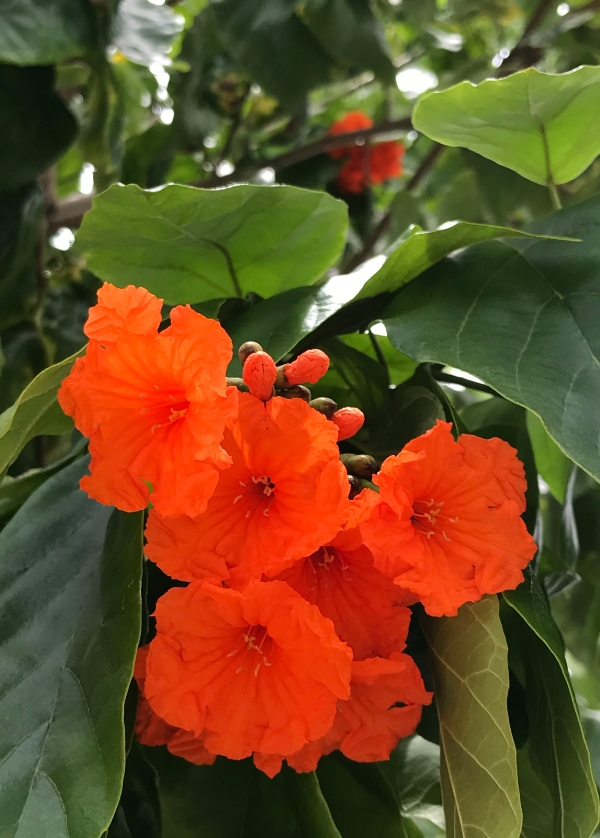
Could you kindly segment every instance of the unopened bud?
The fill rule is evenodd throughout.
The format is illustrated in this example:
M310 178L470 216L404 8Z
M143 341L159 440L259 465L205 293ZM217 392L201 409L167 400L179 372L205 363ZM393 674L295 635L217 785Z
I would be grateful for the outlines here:
M349 475L360 478L371 480L372 476L378 471L378 465L376 461L372 456L364 454L342 454L340 458Z
M309 389L302 385L297 385L280 391L281 396L289 399L294 398L299 398L308 403L311 401L311 393Z
M269 400L273 394L273 387L276 376L276 366L274 360L266 353L262 351L257 351L248 355L244 364L243 371L243 379L252 394L263 401Z
M329 398L325 397L320 397L310 401L310 406L324 415L327 419L331 419L337 410L337 406L336 402Z
M364 415L360 409L353 407L344 407L334 413L331 419L339 428L338 442L347 439L355 435L360 429L364 423Z
M329 367L330 359L324 352L318 349L310 349L300 354L293 362L285 365L285 373L289 386L293 386L302 383L308 383L315 384L324 376Z
M227 386L234 386L241 392L249 392L249 388L242 378L236 377L227 377L226 382Z
M275 385L276 389L286 389L290 386L285 373L285 365L277 366L277 373Z
M263 352L262 347L257 342L251 341L247 341L240 346L238 352L238 356L240 361L243 366L249 356L257 352Z

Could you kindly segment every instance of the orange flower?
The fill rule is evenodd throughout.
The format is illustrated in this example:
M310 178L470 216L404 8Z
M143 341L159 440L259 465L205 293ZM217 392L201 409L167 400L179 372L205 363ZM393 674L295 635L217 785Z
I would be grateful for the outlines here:
M315 770L321 756L338 749L351 759L361 762L369 762L387 760L400 739L413 734L420 720L423 706L431 703L432 693L426 691L418 668L410 656L395 651L388 659L376 657L352 663L351 697L347 700L340 700L333 726L321 740L309 742L297 752L286 757L288 764L298 772L309 772ZM281 769L282 756L254 753L255 765L271 777Z
M147 528L147 555L172 577L188 581L201 578L227 579L235 587L243 586L249 578L275 575L333 538L347 515L349 486L345 470L339 460L336 426L300 399L273 398L265 404L252 395L241 393L239 401L239 416L226 431L223 443L234 464L219 475L219 481L205 512L191 521L187 517L165 521L152 509Z
M204 745L204 736L196 737L192 732L170 725L155 714L145 696L146 663L148 651L148 645L138 650L135 667L134 674L140 693L137 710L135 730L138 741L144 745L151 746L166 745L169 751L176 756L180 756L197 765L209 765L214 763L216 756L207 751Z
M278 578L286 582L312 604L317 605L321 613L333 621L337 635L352 648L355 659L362 659L376 655L386 656L395 650L400 652L404 647L412 612L404 605L414 603L417 599L396 587L390 578L374 567L372 554L362 543L358 527L339 533L332 542L282 573Z
M194 582L186 588L174 588L161 597L156 608L157 634L149 646L144 689L151 707L166 723L203 736L206 750L237 760L256 752L288 755L329 731L335 715L337 698L348 698L352 655L350 648L337 638L332 624L285 583L252 581L243 593L206 582Z
M217 321L209 320L186 306L172 309L170 327L157 333L162 302L141 288L118 289L106 284L99 292L99 304L91 309L86 330L91 339L84 359L79 359L59 390L59 401L63 410L74 418L76 426L90 439L91 475L82 479L81 486L94 499L129 512L147 507L152 486L152 504L164 515L199 514L204 508L218 480L218 469L228 466L230 459L220 445L226 420L236 413L237 396L236 388L226 388L225 371L232 354L232 342Z
M463 434L456 443L452 437L450 424L439 421L433 429L408 443L400 454L387 458L374 481L380 488L380 495L368 490L362 493L361 502L372 506L372 514L361 526L362 537L373 553L376 567L393 577L396 584L417 594L429 614L453 616L464 602L479 600L485 594L515 588L523 579L522 570L535 554L536 546L520 516L525 509L526 482L523 467L513 448L500 439L486 439Z
M336 181L342 190L349 193L359 193L368 187L393 177L399 177L402 173L402 163L405 147L397 141L388 141L374 145L365 144L338 147L329 151L329 155L335 159L348 158L341 170ZM348 133L371 127L373 123L371 119L360 111L349 112L343 119L334 123L329 130L329 135Z

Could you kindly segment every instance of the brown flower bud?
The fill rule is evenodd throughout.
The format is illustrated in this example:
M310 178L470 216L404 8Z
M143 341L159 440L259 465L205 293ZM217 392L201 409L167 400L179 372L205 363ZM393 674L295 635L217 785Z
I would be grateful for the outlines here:
M285 375L290 386L306 382L313 384L317 383L325 374L329 367L330 359L324 352L318 349L311 349L302 353L292 362L285 365Z
M277 375L275 385L276 389L286 389L290 386L287 378L285 373L285 369L286 365L277 366Z
M357 496L361 492L363 488L362 481L357 477L349 475L348 480L350 484L349 499L352 499Z
M364 454L342 454L340 458L346 469L349 475L360 478L371 480L372 477L379 469L377 462L372 456Z
M325 397L320 397L310 401L310 406L327 417L327 419L331 419L337 410L337 404L332 399Z
M257 351L247 356L243 369L243 379L252 394L263 401L269 400L273 394L273 387L276 377L276 366L271 356L262 351Z
M240 362L244 365L248 357L253 354L257 352L263 352L262 347L257 342L251 341L247 341L240 346L238 351L238 355Z
M309 403L311 400L311 393L309 389L302 385L297 385L292 387L287 388L280 391L280 395L285 398L300 398Z
M339 428L338 442L347 439L355 435L360 429L364 423L364 414L360 409L353 407L344 407L334 413L331 419Z

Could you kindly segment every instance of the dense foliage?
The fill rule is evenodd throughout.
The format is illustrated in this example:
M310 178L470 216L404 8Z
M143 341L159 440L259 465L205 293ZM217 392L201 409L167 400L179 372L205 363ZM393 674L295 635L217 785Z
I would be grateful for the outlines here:
M588 838L599 834L600 734L600 424L600 243L600 2L527 0L275 0L5 0L0 10L0 541L0 838L363 838ZM133 506L107 495L103 506L78 487L89 466L87 428L63 413L56 394L88 344L84 326L102 283L140 286L165 301L162 317L184 304L220 323L234 345L228 381L243 374L236 350L254 340L280 365L311 348L328 355L330 368L311 388L311 397L362 410L365 425L339 443L345 463L366 454L380 466L443 419L459 434L506 441L519 453L528 483L523 521L539 547L519 587L463 604L455 617L413 600L407 647L435 701L425 707L416 734L402 739L387 762L357 762L335 750L305 774L286 766L271 780L247 758L197 765L160 747L143 746L133 734L139 689L132 677L137 649L155 637L154 608L174 581L143 555L144 508L155 491L153 517L174 484L156 468ZM111 492L128 489L116 476L137 429L112 426ZM372 492L372 471L351 479Z

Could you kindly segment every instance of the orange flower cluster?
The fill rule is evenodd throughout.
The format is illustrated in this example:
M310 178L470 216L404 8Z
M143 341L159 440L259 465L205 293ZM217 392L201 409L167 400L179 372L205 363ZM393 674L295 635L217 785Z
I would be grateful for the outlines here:
M361 145L354 144L333 149L327 153L334 159L346 159L339 173L336 182L342 191L349 193L359 193L374 184L378 184L390 178L402 176L402 163L405 147L397 141L388 141L369 146L368 141ZM373 121L361 111L352 111L331 126L328 132L330 136L352 132L372 127Z
M257 343L242 346L245 381L229 387L224 374L233 349L221 326L182 306L171 310L171 326L158 331L162 302L142 289L103 286L85 328L91 343L60 389L60 403L90 440L91 473L81 484L96 499L129 511L152 505L148 518L146 555L168 575L188 585L171 588L156 604L156 636L138 655L135 674L141 693L136 731L142 744L166 744L170 751L198 764L210 764L219 754L235 760L252 755L257 766L273 777L285 760L298 771L313 771L322 755L337 749L356 761L386 760L400 738L415 731L423 706L431 701L415 662L404 652L413 603L421 601L428 613L453 615L462 603L516 586L536 548L522 521L526 485L522 466L508 443L463 435L455 442L449 424L441 422L386 461L373 479L380 492L367 488L351 499L349 477L339 457L338 440L360 426L360 410L338 411L329 399L314 400L299 381L314 382L327 370L328 358L316 349L279 368Z

